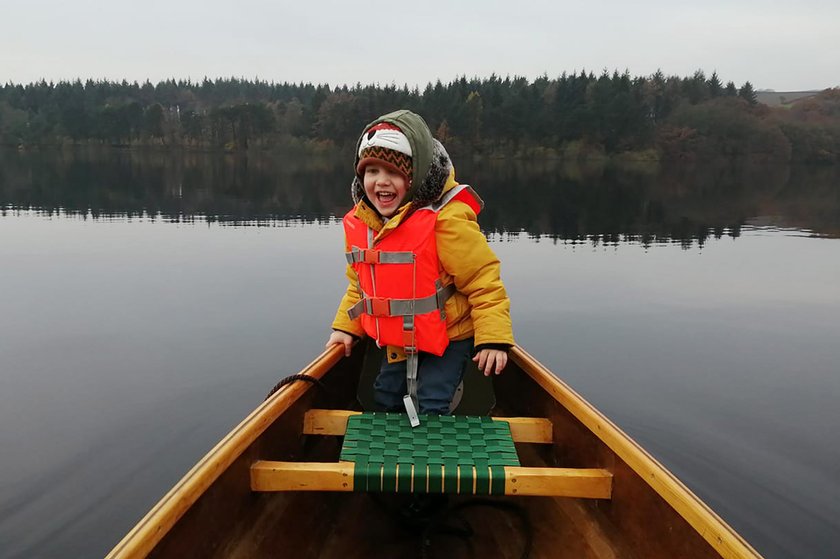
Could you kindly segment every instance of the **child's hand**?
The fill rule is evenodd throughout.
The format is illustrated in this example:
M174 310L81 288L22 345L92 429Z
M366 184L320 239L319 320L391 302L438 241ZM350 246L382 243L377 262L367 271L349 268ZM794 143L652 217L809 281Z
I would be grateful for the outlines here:
M489 376L495 372L496 375L500 374L507 364L508 356L506 351L493 349L481 349L472 360L478 364L478 369L483 372L485 376Z
M330 336L328 342L324 345L328 350L333 345L340 344L344 346L345 350L345 356L350 357L352 346L354 342L353 336L341 331L333 331Z

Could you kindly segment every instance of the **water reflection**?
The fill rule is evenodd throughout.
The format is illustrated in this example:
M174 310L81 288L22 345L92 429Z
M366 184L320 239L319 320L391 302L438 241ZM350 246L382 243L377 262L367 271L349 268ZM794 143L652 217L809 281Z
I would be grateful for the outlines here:
M94 153L0 153L0 207L19 216L0 219L0 383L0 557L100 557L211 447L257 404L279 377L299 370L321 350L344 280L338 216L349 206L347 157L305 154L241 159L216 154ZM513 302L516 338L661 460L768 557L826 558L840 543L840 490L836 483L840 449L830 442L839 425L840 307L838 241L801 236L840 236L840 193L837 169L721 164L655 168L475 160L455 155L460 175L474 183L489 204L481 223L493 237L520 241L494 243ZM205 226L206 219L221 224L270 224L273 228ZM78 215L80 219L45 219L28 213L45 213ZM588 243L616 244L634 240L611 250L590 250ZM791 228L795 233L755 232L756 227ZM742 234L737 243L706 240ZM196 221L195 226L145 222L157 221ZM529 236L558 240L531 243ZM648 252L643 245L668 242Z
M555 161L483 160L462 156L458 165L460 179L475 185L488 204L480 222L488 233L499 237L525 235L565 241L613 245L630 240L646 245L665 242L702 246L708 238L738 237L744 226L765 226L803 230L818 236L840 237L840 171L835 167L795 167L726 162L671 165L627 164L619 166L596 163L583 164ZM145 217L170 221L204 220L229 224L266 224L331 221L349 208L349 154L328 152L240 156L202 153L114 152L74 150L36 153L0 152L0 207L5 212L18 209L68 213L96 219Z

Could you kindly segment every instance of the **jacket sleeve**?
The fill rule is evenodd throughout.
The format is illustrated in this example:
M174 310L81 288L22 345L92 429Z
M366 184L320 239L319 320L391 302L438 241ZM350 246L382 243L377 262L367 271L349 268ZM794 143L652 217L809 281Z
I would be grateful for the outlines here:
M476 220L476 214L467 204L455 201L448 204L441 210L436 223L436 239L439 259L445 271L453 277L457 290L468 298L475 336L475 345L493 344L514 345L510 314L510 302L500 276L500 261L490 247Z
M346 312L362 298L357 286L358 278L352 266L348 264L346 268L346 274L348 281L348 287L341 300L332 325L332 329L339 330L358 337L364 337L364 332L360 319L351 320Z

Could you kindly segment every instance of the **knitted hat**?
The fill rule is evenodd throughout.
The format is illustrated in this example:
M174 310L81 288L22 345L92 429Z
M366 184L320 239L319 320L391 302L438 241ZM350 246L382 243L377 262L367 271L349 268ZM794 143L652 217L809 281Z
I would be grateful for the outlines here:
M398 127L389 123L378 123L364 132L360 140L358 155L359 160L356 169L357 175L362 178L366 166L372 163L378 163L400 173L408 179L412 178L412 150L408 139Z

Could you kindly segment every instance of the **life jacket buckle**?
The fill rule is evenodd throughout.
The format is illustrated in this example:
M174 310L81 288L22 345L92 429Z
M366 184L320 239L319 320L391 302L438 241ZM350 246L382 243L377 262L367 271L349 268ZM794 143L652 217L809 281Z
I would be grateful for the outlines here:
M368 297L366 300L367 314L376 317L387 317L391 316L390 307L390 299L382 297Z
M407 355L413 355L417 353L417 349L415 343L415 329L407 330L403 329L403 344L404 350Z
M371 249L364 249L360 251L362 257L361 262L368 264L380 264L380 251Z

